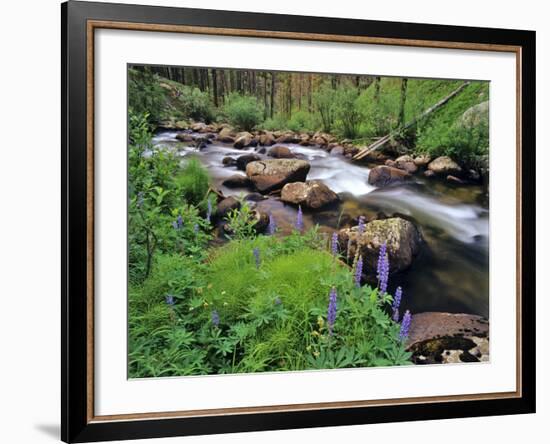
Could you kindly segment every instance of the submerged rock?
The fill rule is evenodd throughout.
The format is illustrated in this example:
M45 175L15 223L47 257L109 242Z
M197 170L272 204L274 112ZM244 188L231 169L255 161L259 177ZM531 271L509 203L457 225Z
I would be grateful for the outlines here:
M398 157L395 161L395 167L399 169L403 170L411 174L415 173L418 169L418 167L415 163L413 159L410 155L405 155Z
M271 159L269 160L255 161L247 164L246 169L246 174L260 193L268 193L272 191L280 189L288 183L295 182L304 182L310 169L310 165L307 161L295 159Z
M489 360L489 324L488 320L480 316L468 314L458 314L439 312L426 312L413 315L406 348L413 353L413 361L417 364L451 363L470 362L481 362Z
M235 197L231 196L226 198L225 198L218 203L216 213L217 217L221 219L228 215L230 211L240 208L240 203Z
M397 183L403 182L410 177L410 174L405 171L395 168L383 165L374 168L369 172L368 183L374 186L381 187Z
M438 175L458 175L462 172L462 168L454 161L450 157L446 156L440 156L428 164L428 169Z
M236 163L237 169L244 171L245 170L248 163L260 160L262 158L256 154L246 154L240 156L236 159Z
M288 147L278 145L271 148L268 153L268 156L275 158L295 158L295 156L292 152Z
M235 174L226 179L222 182L222 186L223 185L230 188L245 188L249 186L250 185L250 181L247 176L240 174Z
M235 140L234 144L233 144L235 148L239 148L238 149L247 147L252 145L254 138L254 136L248 132L243 132L238 134L237 133Z
M352 260L358 254L363 257L364 269L372 277L376 272L380 248L385 242L389 257L390 271L392 273L407 269L412 263L420 248L421 236L413 222L397 217L380 220L375 220L365 224L364 231L360 234L357 226L340 230L339 235L339 243L344 249L344 253L348 259Z
M311 180L313 181L289 183L284 186L281 193L281 200L285 202L304 206L308 208L315 209L337 202L339 199L338 195L322 182L317 180Z
M182 133L179 133L174 137L180 141L185 142L190 142L194 141L194 139L192 135L188 133L184 132L180 132Z

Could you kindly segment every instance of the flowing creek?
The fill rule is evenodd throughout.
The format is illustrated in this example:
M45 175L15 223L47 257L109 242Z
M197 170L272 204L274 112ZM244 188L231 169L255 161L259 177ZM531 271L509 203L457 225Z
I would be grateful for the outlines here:
M390 216L401 215L415 222L425 241L418 256L408 270L390 277L389 291L393 292L398 285L402 286L404 294L402 307L414 313L430 311L477 314L489 318L489 219L487 189L478 185L454 186L417 176L408 183L383 189L371 186L367 182L370 169L366 166L354 164L344 157L331 155L319 147L304 147L293 144L276 144L289 147L293 153L312 164L307 180L319 179L339 195L342 202L337 206L310 212L304 211L304 224L306 228L319 224L321 230L330 232L339 227L356 224L357 218L361 215L371 218L380 213ZM183 157L190 155L197 156L208 170L216 187L226 196L251 194L249 189L231 189L220 185L223 180L239 172L234 166L224 168L222 161L225 156L237 157L243 154L255 152L254 148L240 149L214 141L201 151L175 139L177 131L161 131L154 136L153 141L156 148L173 150ZM275 195L256 203L259 209L273 214L279 227L284 234L290 232L297 213L296 207L282 203Z

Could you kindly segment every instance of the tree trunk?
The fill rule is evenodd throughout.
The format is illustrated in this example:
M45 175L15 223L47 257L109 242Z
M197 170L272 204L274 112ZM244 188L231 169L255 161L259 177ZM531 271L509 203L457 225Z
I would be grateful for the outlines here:
M270 109L270 117L273 118L274 114L274 106L275 96L276 80L275 73L271 71L271 80Z
M375 77L374 84L375 91L374 92L374 99L377 104L379 102L380 94L380 77Z

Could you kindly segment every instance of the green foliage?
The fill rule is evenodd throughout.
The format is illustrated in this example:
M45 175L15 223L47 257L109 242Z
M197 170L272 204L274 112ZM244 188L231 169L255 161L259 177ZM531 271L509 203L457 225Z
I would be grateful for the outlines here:
M410 356L398 339L398 327L387 314L391 297L379 297L377 290L366 286L358 290L353 284L353 272L320 247L324 242L315 229L304 235L296 233L282 239L270 236L261 236L250 239L234 240L213 252L206 265L189 262L185 258L174 256L160 257L152 274L139 289L131 289L130 364L130 377L297 370L409 364ZM338 310L333 335L329 334L326 317L329 291L334 285L338 292ZM174 295L175 305L169 307L163 302L166 294ZM253 250L258 249L260 257L259 268ZM214 321L213 313L219 317L219 324Z
M312 100L316 110L319 114L323 131L330 132L333 128L335 117L335 111L334 107L336 92L326 81L312 96Z
M196 121L203 121L209 124L214 118L214 109L208 93L202 91L198 88L179 85L175 87L177 92L177 98L174 105L179 112L181 117L186 118L190 118Z
M253 217L253 213L248 202L241 198L240 203L240 208L232 210L229 213L226 217L227 224L227 228L230 234L227 237L237 239L249 239L255 237L256 233L256 228L255 226L257 222Z
M341 134L345 137L353 139L357 137L358 133L361 116L357 106L358 96L357 90L353 88L341 87L336 90L334 97L334 115L338 122Z
M242 95L235 93L231 93L226 99L224 111L231 124L245 131L250 131L263 120L263 109L260 105L255 97Z
M288 129L295 132L314 131L319 128L320 124L315 117L315 115L306 111L300 110L293 113L290 120L288 121L287 128Z
M205 198L209 188L209 177L207 172L204 167L198 159L194 157L191 157L186 160L176 180L176 185L181 197L186 201L196 206L204 205Z
M128 103L130 112L136 115L146 116L147 121L151 128L159 121L166 101L165 97L165 93L159 82L159 76L150 72L146 67L145 70L128 69Z

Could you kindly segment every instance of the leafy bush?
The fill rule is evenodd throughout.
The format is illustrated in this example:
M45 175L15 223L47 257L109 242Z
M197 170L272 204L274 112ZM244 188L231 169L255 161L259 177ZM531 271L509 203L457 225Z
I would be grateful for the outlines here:
M324 83L313 95L312 100L316 110L319 114L323 131L330 132L333 128L335 117L334 109L335 95L335 91L328 83Z
M214 118L214 110L208 93L200 90L200 89L187 86L181 86L177 88L178 92L176 107L181 113L181 117L186 118L190 118L196 121L203 121L209 124Z
M356 89L342 87L337 90L336 91L334 99L334 114L336 119L337 119L343 136L349 138L353 139L357 138L361 116L357 108L358 95Z
M263 120L263 110L260 106L256 98L251 96L244 96L237 93L232 93L227 97L224 111L230 122L235 126L246 131L250 131Z
M247 239L254 238L256 234L256 230L255 226L257 222L253 217L253 214L247 201L241 199L241 203L240 208L230 211L226 217L228 230L230 233L229 238L242 239Z
M181 196L186 201L196 206L203 205L206 198L209 187L210 178L206 170L199 160L195 157L191 157L186 160L182 169L176 180L177 184L177 188Z

